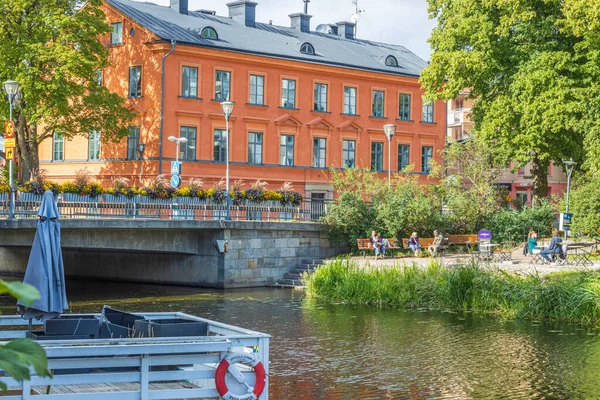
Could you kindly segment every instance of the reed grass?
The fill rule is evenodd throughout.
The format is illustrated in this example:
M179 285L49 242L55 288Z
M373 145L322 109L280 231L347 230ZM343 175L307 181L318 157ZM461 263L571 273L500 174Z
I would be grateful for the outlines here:
M338 259L322 266L314 273L304 277L308 295L326 300L355 304L412 308L467 310L526 319L556 321L590 325L600 325L600 273L593 271L558 273L542 276L535 274L521 276L514 273L473 264L448 268L433 262L426 267L414 265L399 265L384 268L360 267L350 260Z

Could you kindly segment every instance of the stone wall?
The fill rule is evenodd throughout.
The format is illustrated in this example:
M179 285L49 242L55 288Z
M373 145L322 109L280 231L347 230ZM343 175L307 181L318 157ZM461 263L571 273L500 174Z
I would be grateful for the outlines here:
M225 231L225 237L228 241L228 250L225 256L224 273L224 283L226 287L259 286L275 282L287 272L299 265L305 260L321 259L335 256L347 252L345 247L331 246L325 232L320 229L299 229L294 226L299 224L291 224L290 229L272 229L268 226L263 229L234 229Z
M62 239L63 255L67 277L225 288L262 286L276 282L286 273L306 260L327 258L346 252L346 247L332 246L329 242L322 226L318 224L243 221L237 222L208 221L114 220L106 221L64 220L62 224ZM11 274L24 274L35 229L35 220L23 220L8 224L0 225L0 272ZM216 240L228 241L227 252L219 253Z

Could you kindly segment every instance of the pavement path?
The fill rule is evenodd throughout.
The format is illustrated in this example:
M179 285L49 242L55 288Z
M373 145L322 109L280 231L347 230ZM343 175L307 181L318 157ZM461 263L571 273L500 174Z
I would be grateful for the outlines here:
M600 270L600 260L596 260L593 265L582 266L568 265L558 265L553 263L548 265L536 264L531 264L532 256L523 256L522 249L519 248L512 252L512 262L499 262L486 264L493 268L497 268L508 271L514 271L520 275L535 274L545 275L553 272L564 271ZM351 257L352 261L356 262L360 267L382 267L398 265L409 265L416 264L425 268L433 259L429 257L422 257L418 258L414 257L380 258L376 260L372 257ZM451 254L451 255L440 257L435 259L446 266L450 266L471 263L471 256L467 254Z

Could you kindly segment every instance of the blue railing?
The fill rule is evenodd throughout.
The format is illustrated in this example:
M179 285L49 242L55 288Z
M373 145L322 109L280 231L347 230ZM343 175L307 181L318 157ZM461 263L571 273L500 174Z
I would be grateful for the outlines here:
M209 199L203 199L188 197L178 197L170 199L153 199L146 196L135 196L131 198L106 194L92 198L93 197L62 193L56 197L58 208L63 218L90 218L94 219L107 218L148 218L198 220L222 220L226 218L227 210L226 204L213 202ZM245 200L240 204L231 204L231 220L278 221L318 222L327 212L329 202L325 200L316 200L304 199L299 206L283 205L278 201L265 201L256 203ZM29 193L18 193L15 204L15 218L28 218L35 217L40 205L42 196ZM8 217L9 202L7 194L0 194L0 216Z

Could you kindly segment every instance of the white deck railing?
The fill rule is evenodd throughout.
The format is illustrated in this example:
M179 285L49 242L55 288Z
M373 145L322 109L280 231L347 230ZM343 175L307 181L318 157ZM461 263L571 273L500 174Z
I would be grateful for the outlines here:
M267 382L260 400L268 400L269 344L269 335L181 313L140 313L145 317L156 319L184 318L208 323L208 336L172 338L108 339L74 340L51 340L38 342L45 349L49 362L49 368L55 375L51 378L44 378L33 374L31 381L20 382L8 377L0 377L0 381L5 383L10 390L1 397L7 400L25 400L29 399L52 400L68 399L95 400L204 399L219 398L214 382L216 366L229 351L258 351L257 356L264 366L267 373ZM4 339L25 337L26 330L18 329L27 325L27 321L18 316L1 316L0 321L0 337ZM244 387L235 382L230 382L230 388L238 393L244 393ZM243 372L249 383L254 384L254 372L247 370Z

